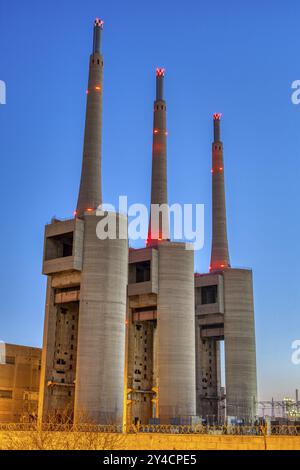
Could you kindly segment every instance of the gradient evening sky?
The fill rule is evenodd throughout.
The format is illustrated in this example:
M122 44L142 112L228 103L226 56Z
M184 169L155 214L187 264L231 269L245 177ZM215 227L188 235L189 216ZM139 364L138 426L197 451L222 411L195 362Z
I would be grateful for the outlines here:
M229 0L201 1L197 0L105 1L2 1L0 8L0 78L7 84L7 104L0 107L1 151L1 281L0 340L41 347L42 338L46 279L41 274L44 225L54 216L71 217L75 206L80 176L88 64L92 40L92 24L96 15L104 19L103 50L105 64L104 81L103 138L103 192L105 201L116 203L118 194L127 194L130 202L149 203L151 163L152 110L155 88L155 67L166 67L166 96L168 108L168 170L170 203L205 203L205 246L196 256L196 271L206 271L209 264L211 227L211 162L212 112L223 112L222 133L224 148L229 243L232 265L253 267L254 282L259 390L260 399L278 398L293 394L296 387L300 387L300 367L291 363L291 341L300 338L300 254L299 245L300 107L291 103L291 83L300 77L299 1L253 0L249 1Z

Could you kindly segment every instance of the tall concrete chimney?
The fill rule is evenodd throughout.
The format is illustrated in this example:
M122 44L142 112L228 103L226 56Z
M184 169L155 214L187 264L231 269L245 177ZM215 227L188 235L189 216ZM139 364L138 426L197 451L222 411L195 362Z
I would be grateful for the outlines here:
M102 113L102 80L103 60L100 51L100 43L103 21L95 19L93 49L90 61L83 162L81 181L77 210L84 222L82 265L80 280L80 295L78 328L77 357L74 405L74 423L91 422L98 424L121 424L123 417L124 374L125 354L125 327L128 273L128 240L120 236L121 226L127 230L127 221L125 217L117 213L110 212L116 228L115 236L102 239L98 235L99 223L109 215L106 211L100 216L94 210L102 203L101 186L101 135Z
M101 34L103 27L103 21L97 18L94 23L93 50L90 56L86 111L86 113L82 168L80 186L77 205L76 215L81 216L87 211L95 210L102 202L101 167L101 155L102 135L101 131L102 125L102 95L103 73L103 58L100 51L101 43Z
M158 241L170 239L169 226L169 211L167 206L168 202L167 189L167 140L166 117L166 103L164 99L164 80L165 70L162 68L156 68L156 98L154 102L153 135L152 160L151 204L151 211L149 225L147 245L150 246L157 245ZM158 207L159 204L159 216L155 218L155 212Z
M214 129L214 140L212 146L212 220L212 247L211 254L210 271L222 270L230 267L230 263L227 237L226 214L225 188L224 179L223 145L221 141L220 130L220 126L221 114L218 113L213 115Z

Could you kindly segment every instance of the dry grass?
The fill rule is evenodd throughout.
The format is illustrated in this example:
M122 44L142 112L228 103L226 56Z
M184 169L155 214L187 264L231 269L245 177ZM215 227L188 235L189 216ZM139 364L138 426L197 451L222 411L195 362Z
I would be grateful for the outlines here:
M125 435L116 433L102 433L89 431L83 432L48 431L36 429L37 430L19 431L11 431L9 430L0 432L0 450L115 450L124 447L125 441Z
M31 417L24 415L21 423L4 424L0 424L0 450L113 450L123 448L125 441L125 435L120 432L122 428L112 425L102 426L96 425L83 414L80 417L80 422L85 424L73 425L71 414L67 411L59 414L49 414L46 418L44 423L32 422Z

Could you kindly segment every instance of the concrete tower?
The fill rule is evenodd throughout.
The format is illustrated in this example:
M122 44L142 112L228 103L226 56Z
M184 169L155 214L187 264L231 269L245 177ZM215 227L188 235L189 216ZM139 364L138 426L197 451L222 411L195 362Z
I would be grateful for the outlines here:
M77 206L77 216L82 216L87 209L91 211L96 209L102 203L101 172L101 157L102 149L101 145L102 135L102 114L103 68L103 58L101 52L101 35L103 27L103 20L96 19L94 25L93 50L90 56L88 85L87 92L86 114L84 140L82 166L81 178Z
M226 214L225 186L224 179L223 145L221 141L220 132L220 124L221 114L214 114L213 118L214 126L214 140L212 146L212 208L212 247L211 254L210 271L218 270L229 267L230 265L227 235Z
M241 419L251 422L257 413L256 405L257 401L257 383L256 360L255 330L254 315L253 288L252 271L249 269L242 269L230 268L225 270L223 274L224 288L224 308L225 312L224 319L225 364L226 402L226 408L227 416L236 416Z
M164 99L164 80L165 70L162 68L156 68L156 98L154 102L153 131L152 162L151 197L151 212L149 224L148 239L147 246L154 246L158 241L170 239L169 226L169 217L167 187L167 138L166 115L166 103ZM158 216L155 216L155 211L160 208Z
M119 239L119 229L124 230L125 219L118 214L102 212L100 216L95 210L101 203L101 123L102 101L102 76L103 60L100 51L100 39L103 22L97 18L94 27L94 37L93 50L90 59L83 158L81 180L76 214L76 218L65 221L54 220L46 226L43 269L48 278L43 348L39 410L39 420L46 420L49 414L67 415L77 422L90 422L102 424L122 424L125 351L125 326L128 261L128 239ZM114 238L101 238L99 226L109 219L115 219L116 233Z
M197 414L207 417L208 421L214 422L221 415L225 396L221 393L220 342L224 340L225 346L226 414L247 421L252 421L256 413L257 388L254 313L252 278L252 270L230 268L226 224L223 148L220 138L220 114L214 114L214 141L212 147L212 216L213 222L212 249L210 273L195 276L196 349Z
M163 423L189 423L196 414L195 373L195 330L194 307L194 252L186 243L174 243L169 241L169 225L164 232L160 219L159 229L150 229L147 248L136 250L131 249L129 256L128 315L128 372L127 391L129 399L127 409L127 423L140 422L146 424L156 419ZM154 117L151 204L167 204L166 137L166 104L163 98L163 89L164 69L156 69L156 99L154 103Z

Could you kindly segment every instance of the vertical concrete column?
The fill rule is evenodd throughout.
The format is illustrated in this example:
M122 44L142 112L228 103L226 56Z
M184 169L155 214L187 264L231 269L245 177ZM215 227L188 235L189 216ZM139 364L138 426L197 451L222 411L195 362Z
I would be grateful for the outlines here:
M224 321L225 354L226 400L227 416L236 416L251 421L256 414L256 408L254 404L257 399L256 356L255 337L254 311L253 300L252 271L243 269L228 269L223 272L224 282L225 310Z
M220 124L221 114L214 114L214 141L212 145L212 229L212 247L211 254L210 271L221 270L230 266L230 262L229 255L227 235L226 212L225 187L224 178L223 144L220 139Z
M83 252L83 265L81 279L80 302L78 334L77 373L75 392L75 422L92 422L100 424L122 424L123 406L125 343L125 330L128 260L128 239L118 239L118 229L121 216L117 215L117 238L101 240L96 235L97 225L102 218L95 215L85 215L85 234Z
M51 276L47 276L47 283L46 298L45 309L43 343L42 349L41 368L39 393L38 416L39 423L46 421L53 410L51 409L50 396L50 391L46 384L51 378L53 366L55 343L55 337L57 313L57 308L54 303L54 290L51 286Z
M168 204L167 185L167 139L166 116L166 103L163 97L164 76L165 70L160 68L156 70L156 99L154 103L153 130L152 163L151 196L151 209L153 204L161 206ZM169 227L169 212L167 207L161 211L165 210L166 216L164 220L165 224L163 224L162 212L160 214L158 224L155 224L155 219L150 215L148 238L148 245L156 244L160 240L170 240Z
M187 250L184 243L161 242L158 246L159 262L158 319L158 350L157 354L158 372L158 392L159 416L161 423L169 423L172 418L186 419L196 414L195 357L195 331L194 298L194 254L192 250Z
M100 45L101 33L103 26L103 21L96 19L94 26L94 36L93 51L90 57L89 70L89 75L87 92L86 115L82 167L80 186L76 212L78 216L82 216L87 209L96 209L102 202L101 169L102 121L102 102L103 80L103 58L100 52Z

